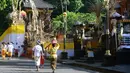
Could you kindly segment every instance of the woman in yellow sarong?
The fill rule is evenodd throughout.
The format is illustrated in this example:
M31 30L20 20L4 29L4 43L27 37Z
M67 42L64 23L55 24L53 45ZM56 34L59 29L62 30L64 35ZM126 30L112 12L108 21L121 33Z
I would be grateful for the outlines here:
M1 47L1 51L2 59L5 59L6 57L7 46L6 46L5 42L2 42Z
M50 44L45 48L50 55L51 65L51 69L52 67L53 73L54 73L56 68L57 62L57 50L59 49L59 45L56 40L53 40L51 44ZM51 46L51 48L47 48L50 47Z
M10 44L9 42L7 47L8 49L8 56L9 58L7 59L11 59L12 57L13 52L14 48L12 41Z

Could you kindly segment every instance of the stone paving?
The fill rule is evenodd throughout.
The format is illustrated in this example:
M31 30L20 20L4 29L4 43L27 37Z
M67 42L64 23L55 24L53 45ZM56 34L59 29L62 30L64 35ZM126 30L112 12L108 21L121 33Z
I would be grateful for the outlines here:
M103 64L101 62L97 62L93 64L89 64L84 62L78 62L74 60L66 60L62 61L63 64L72 65L73 64L74 65L86 67L85 66L89 69L90 68L87 67L92 67L90 69L93 68L92 70L94 70L95 67L96 71L99 71L96 69L103 70L108 70L114 72L114 71L118 73L118 72L121 73L130 73L130 64L123 64L112 66L104 67L100 64ZM110 71L109 73L111 73Z
M14 58L10 60L2 60L0 57L0 73L52 73L52 71L50 67L50 62L46 60L45 63L44 67L42 70L41 68L39 72L37 72L33 61L34 60L26 59L28 58L23 58L17 59L19 58ZM58 63L57 66L58 64L56 71L56 73L101 73L99 72L98 72L82 68L78 67L70 66Z
M34 64L32 60L26 59L26 61L21 59L14 58L10 60L1 60L0 58L0 73L25 73L23 72L32 73L36 73Z

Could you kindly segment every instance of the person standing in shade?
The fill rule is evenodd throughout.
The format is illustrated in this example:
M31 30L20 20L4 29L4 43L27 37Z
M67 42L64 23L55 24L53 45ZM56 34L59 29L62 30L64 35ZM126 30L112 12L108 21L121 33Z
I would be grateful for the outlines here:
M10 58L7 59L11 59L12 57L14 48L13 43L8 43L7 49L8 53L8 57Z
M45 48L48 53L50 54L51 66L51 67L53 71L53 73L55 73L56 68L57 64L57 51L59 48L59 43L58 45L57 40L54 39L54 41L53 39L51 44L50 44ZM50 49L49 46L50 46L52 45L52 47Z
M37 71L39 71L40 63L41 55L43 55L42 48L40 45L40 41L37 41L35 46L34 46L32 50L34 53L34 59Z

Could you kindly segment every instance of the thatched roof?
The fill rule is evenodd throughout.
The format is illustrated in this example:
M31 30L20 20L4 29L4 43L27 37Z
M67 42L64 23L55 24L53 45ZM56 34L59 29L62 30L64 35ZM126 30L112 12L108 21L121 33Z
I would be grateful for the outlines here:
M49 4L49 3L42 0L33 0L37 8L53 8L55 7L51 4ZM23 4L25 6L23 7L31 8L30 0L25 0Z

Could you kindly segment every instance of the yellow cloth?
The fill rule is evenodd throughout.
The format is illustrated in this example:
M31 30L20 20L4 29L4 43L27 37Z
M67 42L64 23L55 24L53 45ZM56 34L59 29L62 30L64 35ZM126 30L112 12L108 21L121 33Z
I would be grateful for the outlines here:
M57 51L59 48L59 44L56 44L56 47L52 47L50 50L50 56L54 58L57 58Z
M51 43L47 48L46 47L46 51L50 54L50 57L52 57L56 58L57 56L57 50L59 49L59 45L58 42L54 48Z
M5 59L6 55L6 50L4 49L2 49L1 54L3 59Z
M1 54L4 55L6 55L6 50L4 49L3 48Z
M8 52L6 52L6 55L8 55Z
M2 59L5 59L6 56L4 55L2 55Z
M11 57L12 57L12 53L10 52L8 52L8 56Z

